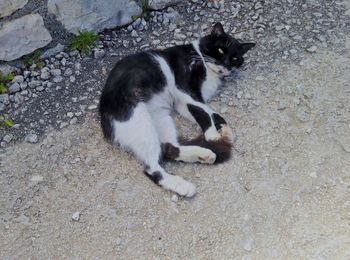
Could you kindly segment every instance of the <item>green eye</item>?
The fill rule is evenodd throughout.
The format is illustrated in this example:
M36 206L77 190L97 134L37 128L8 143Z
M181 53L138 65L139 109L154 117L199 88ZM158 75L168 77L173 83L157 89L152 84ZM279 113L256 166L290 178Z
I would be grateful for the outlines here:
M224 51L220 48L218 49L219 53L224 54Z

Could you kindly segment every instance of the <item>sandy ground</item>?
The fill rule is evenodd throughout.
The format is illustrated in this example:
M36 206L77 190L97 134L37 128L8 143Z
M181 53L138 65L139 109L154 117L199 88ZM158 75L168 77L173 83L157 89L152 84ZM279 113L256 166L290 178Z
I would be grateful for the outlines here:
M198 195L189 200L180 198L154 185L142 173L142 167L131 155L112 147L102 139L98 123L95 118L87 118L86 123L63 130L49 132L39 144L20 143L8 148L1 154L0 195L0 259L83 259L92 258L115 259L339 259L350 259L350 66L349 49L337 53L319 49L316 54L306 54L301 64L293 64L281 59L263 69L250 68L239 74L239 78L229 84L227 91L232 91L232 106L222 107L218 101L211 102L213 107L222 112L233 127L236 137L232 160L219 166L176 163L167 163L166 168L169 172L180 175L194 183L198 190ZM180 132L187 134L199 128L180 121ZM78 222L71 219L75 212L81 213Z

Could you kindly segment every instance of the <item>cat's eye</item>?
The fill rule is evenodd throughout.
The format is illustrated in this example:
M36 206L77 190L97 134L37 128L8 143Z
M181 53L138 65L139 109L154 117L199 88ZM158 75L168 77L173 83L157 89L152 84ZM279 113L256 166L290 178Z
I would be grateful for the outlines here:
M233 57L232 60L235 61L237 60L237 57Z
M218 49L219 53L224 54L224 51L220 48Z

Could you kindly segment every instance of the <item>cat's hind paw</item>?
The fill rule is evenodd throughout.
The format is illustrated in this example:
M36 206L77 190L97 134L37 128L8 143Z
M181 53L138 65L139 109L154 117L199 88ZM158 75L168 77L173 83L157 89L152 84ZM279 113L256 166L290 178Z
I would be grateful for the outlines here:
M216 154L214 153L209 149L203 148L199 146L180 146L180 152L179 156L176 160L180 161L189 162L197 162L205 164L212 164L215 162L216 158Z
M204 149L208 151L208 154L203 156L199 156L198 159L198 160L200 163L209 164L214 164L214 163L216 159L216 154L208 149Z
M233 132L232 131L230 127L226 124L224 125L222 125L222 127L219 131L223 140L232 144L234 140Z
M191 197L195 195L196 194L196 190L195 186L191 183L178 176L168 175L158 183L164 188L168 190L170 190L180 195L181 196L187 197Z

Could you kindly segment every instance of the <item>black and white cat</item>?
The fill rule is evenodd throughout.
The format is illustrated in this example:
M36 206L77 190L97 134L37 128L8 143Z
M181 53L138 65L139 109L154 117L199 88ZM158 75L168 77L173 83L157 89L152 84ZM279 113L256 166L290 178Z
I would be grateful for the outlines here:
M100 99L100 112L102 129L105 137L113 142L133 152L145 164L145 174L157 184L182 196L191 197L196 193L195 186L181 177L169 174L164 170L160 163L162 158L188 162L195 162L211 164L225 160L231 148L232 136L231 130L224 119L205 103L216 94L221 82L222 78L230 74L230 70L234 67L240 67L244 61L243 56L248 50L255 46L255 43L242 43L225 33L221 24L217 23L213 28L211 34L193 42L192 44L177 46L163 50L155 50L139 53L126 57L118 62L110 73ZM204 134L202 140L197 143L200 145L181 145L178 140L176 129L172 115L174 111L186 118L199 124Z

